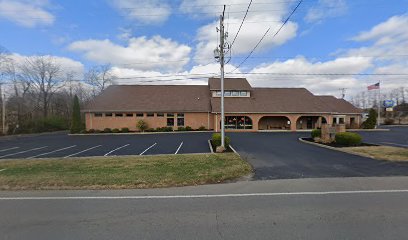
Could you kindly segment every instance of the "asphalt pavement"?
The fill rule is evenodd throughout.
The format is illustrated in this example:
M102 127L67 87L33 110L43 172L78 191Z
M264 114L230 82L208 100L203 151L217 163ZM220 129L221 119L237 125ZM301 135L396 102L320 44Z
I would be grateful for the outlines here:
M108 191L59 191L19 192L0 192L0 239L61 239L210 239L371 239L405 239L408 233L408 213L406 203L408 196L408 178L368 178L283 180L242 182L231 184L165 189Z
M403 127L399 126L382 126L381 128L385 129L389 129L391 131L377 132L365 132L363 131L357 132L362 135L364 141L382 145L386 145L398 147L403 147L408 148L408 126Z

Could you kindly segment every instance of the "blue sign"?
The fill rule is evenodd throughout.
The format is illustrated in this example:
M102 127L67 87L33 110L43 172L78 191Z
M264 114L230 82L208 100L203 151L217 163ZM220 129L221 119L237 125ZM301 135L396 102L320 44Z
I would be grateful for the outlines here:
M395 105L395 101L393 100L384 100L383 103L384 107L389 108L393 107Z

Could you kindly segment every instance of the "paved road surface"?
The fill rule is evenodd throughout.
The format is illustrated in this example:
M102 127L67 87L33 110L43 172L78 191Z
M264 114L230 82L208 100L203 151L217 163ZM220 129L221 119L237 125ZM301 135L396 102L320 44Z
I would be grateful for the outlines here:
M380 132L359 132L363 137L365 141L375 143L382 145L386 145L400 147L407 147L408 149L408 126L404 127L392 126L382 126L382 128L390 129L390 131Z
M60 239L191 239L360 239L405 239L408 234L408 208L406 203L408 198L408 178L352 178L350 179L314 179L243 182L233 184L167 189L130 191L114 191L78 192L74 191L46 192L0 192L0 239ZM231 193L241 195L218 195ZM18 197L12 200L4 197ZM131 197L142 197L138 200ZM401 191L388 192L397 189ZM153 198L158 195L163 197Z

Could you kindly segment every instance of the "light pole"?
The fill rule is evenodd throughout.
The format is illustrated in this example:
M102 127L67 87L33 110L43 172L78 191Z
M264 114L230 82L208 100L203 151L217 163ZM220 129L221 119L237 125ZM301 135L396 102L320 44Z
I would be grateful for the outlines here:
M221 147L225 149L225 119L224 98L224 75L225 53L229 51L229 45L225 40L227 36L227 33L225 33L224 24L225 5L224 4L222 16L221 14L220 17L220 24L219 29L216 30L220 32L220 44L214 51L215 58L220 62L220 70L221 74L220 77L221 99L221 130L220 128L221 134Z

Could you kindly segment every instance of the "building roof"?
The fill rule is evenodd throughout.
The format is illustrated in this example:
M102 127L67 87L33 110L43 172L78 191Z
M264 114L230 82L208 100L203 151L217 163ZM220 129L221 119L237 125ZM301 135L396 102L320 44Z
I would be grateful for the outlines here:
M114 85L109 87L85 106L83 112L153 112L210 112L210 92L208 86L192 85Z
M85 112L213 112L217 113L220 112L220 97L211 97L211 90L218 90L219 83L219 79L209 78L209 86L197 85L118 85L110 86L85 106L82 111ZM251 91L250 97L225 97L225 112L230 113L321 113L358 114L363 111L355 107L347 101L330 96L316 96L304 88L252 88L246 79L242 78L235 79L227 78L225 84L225 90L244 90Z
M224 81L224 90L244 90L248 91L253 89L252 88L248 81L244 78L225 78ZM208 83L209 87L211 91L216 90L221 90L220 78L209 78Z
M359 114L363 112L363 110L356 107L349 102L343 99L339 99L333 96L315 96L318 98L325 104L330 108L331 112L336 113L352 113Z
M305 88L252 88L251 97L247 98L243 97L237 98L224 98L226 112L230 112L239 113L243 112L260 113L328 113L332 111L329 108ZM215 97L211 99L212 112L220 112L220 97Z

